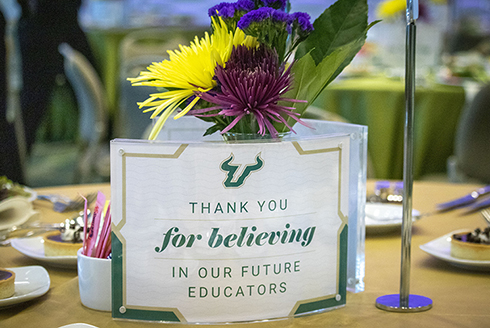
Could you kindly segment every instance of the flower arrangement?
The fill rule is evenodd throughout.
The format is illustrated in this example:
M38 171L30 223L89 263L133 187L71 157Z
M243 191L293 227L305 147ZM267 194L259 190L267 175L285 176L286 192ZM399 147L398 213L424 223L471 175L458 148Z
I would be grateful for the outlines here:
M152 64L137 77L128 79L135 85L157 86L157 91L138 104L146 112L153 111L151 118L159 117L149 136L150 141L155 139L166 121L173 115L174 120L189 114L214 124L203 135L208 135L216 132L227 133L249 133L276 138L283 132L292 131L295 123L308 125L300 119L308 105L312 103L324 88L335 79L354 57L364 43L368 29L372 26L367 24L368 0L339 0L323 12L312 25L309 14L298 12L290 13L290 3L285 0L239 0L233 3L221 3L209 9L212 30L201 38L196 37L189 45L180 45L178 50L168 51L169 59Z

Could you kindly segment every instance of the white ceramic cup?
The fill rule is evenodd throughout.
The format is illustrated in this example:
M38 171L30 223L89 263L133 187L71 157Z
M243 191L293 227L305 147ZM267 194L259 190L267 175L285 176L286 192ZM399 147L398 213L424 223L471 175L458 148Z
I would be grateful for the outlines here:
M111 260L91 257L86 256L81 253L82 249L80 249L77 254L77 265L78 273L80 298L83 305L89 308L102 311L111 311L112 307L111 294L112 294L111 283Z

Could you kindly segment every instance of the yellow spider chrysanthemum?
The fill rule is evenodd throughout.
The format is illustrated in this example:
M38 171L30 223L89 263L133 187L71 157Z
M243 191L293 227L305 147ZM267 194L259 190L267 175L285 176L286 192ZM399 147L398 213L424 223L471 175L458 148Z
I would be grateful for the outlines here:
M406 10L406 0L388 0L379 4L377 8L377 16L383 19L388 19L398 15L401 11L402 12Z
M206 32L204 37L199 40L197 36L189 46L178 45L180 50L168 51L169 59L158 63L154 63L148 67L148 71L142 71L138 77L129 79L133 85L142 85L160 87L170 90L165 92L151 94L147 100L138 104L140 108L148 107L144 112L153 111L151 119L161 114L150 134L149 139L154 140L171 114L197 91L205 92L213 88L216 84L214 77L216 65L224 65L228 59L234 46L244 44L250 47L256 45L256 40L244 34L240 29L229 31L222 19L218 17L219 21L212 19L213 33L210 35ZM199 101L200 97L196 97L178 114L173 118L177 119L183 116Z

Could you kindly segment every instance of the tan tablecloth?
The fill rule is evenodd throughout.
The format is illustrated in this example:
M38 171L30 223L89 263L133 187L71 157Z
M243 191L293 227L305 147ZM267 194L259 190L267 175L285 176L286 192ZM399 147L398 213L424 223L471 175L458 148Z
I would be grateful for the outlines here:
M366 242L366 264L365 291L357 294L348 293L347 305L343 308L324 313L273 322L236 325L242 327L410 327L488 327L490 323L490 273L474 271L458 268L435 258L420 250L419 246L457 229L482 227L484 223L477 213L462 217L460 210L447 213L430 215L436 203L441 202L466 194L479 186L423 182L415 182L413 207L426 215L414 225L412 243L411 281L410 292L431 298L434 304L433 308L426 312L406 314L381 311L375 307L376 297L399 292L401 244L399 231L389 234L368 235ZM78 290L77 270L63 269L45 266L51 277L51 287L47 294L39 298L7 308L0 308L0 327L55 327L80 322L87 323L100 327L155 327L155 323L141 323L113 320L110 313L91 310L81 305ZM2 247L0 251L0 267L12 267L41 264L9 247ZM62 192L71 196L81 193L100 190L109 196L110 190L109 185L85 185L38 190L40 193L49 192ZM41 211L43 221L60 222L68 215L53 212L48 204L35 201L35 207ZM165 327L181 327L176 324L166 324ZM372 188L373 182L369 182L368 189Z

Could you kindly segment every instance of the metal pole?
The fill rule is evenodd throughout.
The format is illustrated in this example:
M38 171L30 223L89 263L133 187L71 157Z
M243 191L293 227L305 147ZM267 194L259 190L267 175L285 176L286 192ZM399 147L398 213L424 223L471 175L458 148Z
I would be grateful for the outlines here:
M406 46L405 81L405 101L406 109L404 137L404 159L403 180L404 184L403 201L402 241L401 260L400 302L401 307L408 307L409 292L410 284L411 252L412 214L413 176L413 131L414 109L415 77L416 29L414 17L408 14L411 8L407 7Z
M418 16L418 0L407 0L407 9L406 14L407 18L406 37L405 85L406 111L405 121L404 140L403 197L403 213L401 242L401 263L400 286L400 293L379 297L376 301L376 306L381 309L394 312L417 312L429 310L432 306L432 300L426 297L417 295L410 295L411 244L412 222L413 167L413 143L414 137L413 133L415 86L415 60L416 30L415 21Z

